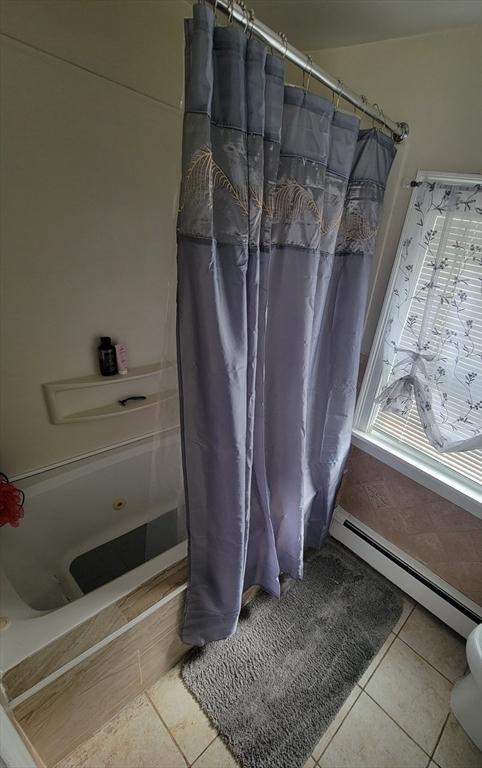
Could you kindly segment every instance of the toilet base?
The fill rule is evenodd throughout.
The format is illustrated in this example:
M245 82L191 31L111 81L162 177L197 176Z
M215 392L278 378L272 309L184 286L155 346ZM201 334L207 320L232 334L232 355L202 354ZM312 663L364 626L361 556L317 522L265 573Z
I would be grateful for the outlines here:
M454 687L451 694L451 708L455 717L464 730L477 747L482 751L482 704L481 693L476 683L472 674L469 673L457 682Z

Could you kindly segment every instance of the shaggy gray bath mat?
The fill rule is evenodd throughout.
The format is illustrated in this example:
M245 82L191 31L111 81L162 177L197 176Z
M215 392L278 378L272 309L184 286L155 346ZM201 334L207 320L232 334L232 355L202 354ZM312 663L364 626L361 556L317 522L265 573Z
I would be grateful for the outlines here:
M397 589L362 561L331 539L320 551L306 561L304 581L293 583L279 601L263 593L256 596L240 621L236 634L225 640L211 643L188 656L183 666L182 678L234 755L245 768L300 768L401 615L402 599Z

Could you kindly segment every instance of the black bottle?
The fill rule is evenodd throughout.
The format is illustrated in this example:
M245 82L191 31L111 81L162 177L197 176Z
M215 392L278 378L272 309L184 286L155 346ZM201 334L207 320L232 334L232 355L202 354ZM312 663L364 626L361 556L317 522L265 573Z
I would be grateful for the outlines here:
M109 376L117 374L117 367L115 347L113 345L110 337L100 337L100 344L98 348L100 371L101 375L105 376Z

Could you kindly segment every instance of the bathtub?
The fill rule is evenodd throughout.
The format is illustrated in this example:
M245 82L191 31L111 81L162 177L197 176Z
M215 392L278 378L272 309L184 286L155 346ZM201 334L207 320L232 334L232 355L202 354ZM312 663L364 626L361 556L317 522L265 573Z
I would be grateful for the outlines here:
M0 530L1 574L0 607L5 627L1 634L0 668L3 672L128 593L148 579L185 557L187 552L183 500L179 429L172 429L25 478L16 482L25 493L25 516L18 528L3 526ZM158 518L162 520L168 512L170 517L168 549L85 595L70 570L73 560Z

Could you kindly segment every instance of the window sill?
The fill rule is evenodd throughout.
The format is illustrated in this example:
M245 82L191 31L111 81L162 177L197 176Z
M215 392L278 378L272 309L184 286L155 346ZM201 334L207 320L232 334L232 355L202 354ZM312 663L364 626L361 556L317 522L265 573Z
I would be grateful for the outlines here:
M399 443L377 433L366 433L354 428L352 435L352 444L382 462L423 486L431 490L477 517L482 519L482 492L476 491L470 483L464 483L463 479L448 477L444 471L440 470L427 461L402 448Z

